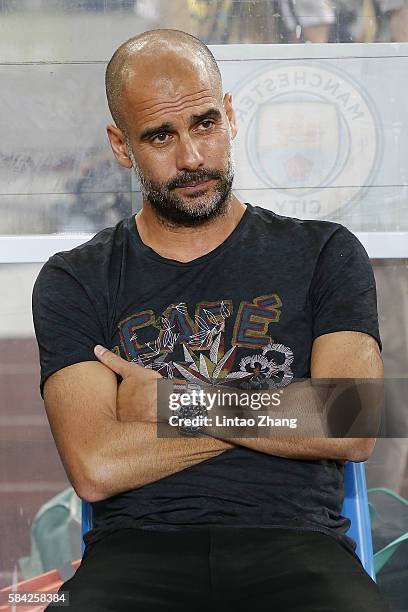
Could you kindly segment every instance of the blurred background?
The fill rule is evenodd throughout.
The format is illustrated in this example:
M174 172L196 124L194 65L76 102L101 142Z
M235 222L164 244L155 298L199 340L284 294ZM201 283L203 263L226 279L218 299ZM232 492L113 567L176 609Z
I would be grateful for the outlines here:
M69 561L80 558L80 506L66 478L52 438L39 392L39 362L31 315L31 290L40 268L52 253L71 248L140 208L142 198L134 175L119 166L114 159L104 129L110 120L104 92L104 73L107 62L120 43L142 31L160 27L185 30L209 44L222 70L225 91L232 91L240 131L234 145L237 172L234 187L241 200L293 217L326 219L343 223L360 238L371 258L376 278L383 353L387 377L406 380L408 372L408 132L406 93L408 89L408 3L400 0L0 0L0 273L1 283L0 320L0 543L0 588L56 568L64 578L71 572ZM377 551L408 532L408 457L406 398L397 384L390 398L394 438L379 440L366 468L372 508L374 545ZM379 574L379 582L395 610L408 610L408 543L403 539Z

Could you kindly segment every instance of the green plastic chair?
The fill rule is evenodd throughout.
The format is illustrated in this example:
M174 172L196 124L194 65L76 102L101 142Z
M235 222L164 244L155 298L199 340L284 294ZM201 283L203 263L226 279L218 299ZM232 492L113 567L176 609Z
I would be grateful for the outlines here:
M374 568L376 575L380 572L398 549L402 543L408 540L408 531L407 531L384 546L381 549L374 553ZM385 487L376 487L368 489L368 496L374 493L382 493L389 496L401 504L408 509L408 500L392 490ZM377 518L377 511L375 505L372 501L369 501L369 506L371 523L373 527Z
M20 558L18 562L24 579L28 579L53 569L58 569L64 576L66 568L72 572L71 561L81 558L81 545L80 541L81 527L81 501L76 494L73 488L69 487L50 499L41 506L34 519L31 531L31 552L30 556Z

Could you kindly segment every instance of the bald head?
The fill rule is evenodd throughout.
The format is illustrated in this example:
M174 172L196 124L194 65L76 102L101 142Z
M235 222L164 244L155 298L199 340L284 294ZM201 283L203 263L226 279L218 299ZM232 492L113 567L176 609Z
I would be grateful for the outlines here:
M146 79L148 75L156 75L160 80L160 73L168 74L170 66L175 72L179 66L179 74L190 72L204 73L215 96L222 98L222 84L220 71L213 55L206 45L196 37L178 30L166 29L158 29L142 33L126 41L116 50L107 67L105 80L108 105L113 118L117 126L126 134L126 114L123 102L123 94L126 84L131 80L142 92L146 85Z

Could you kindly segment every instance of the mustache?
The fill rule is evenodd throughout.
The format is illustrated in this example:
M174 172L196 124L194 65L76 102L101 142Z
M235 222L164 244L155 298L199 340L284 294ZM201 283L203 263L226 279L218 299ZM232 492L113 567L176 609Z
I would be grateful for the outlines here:
M166 183L167 189L172 190L179 187L183 187L192 183L203 182L208 180L217 179L223 179L224 175L221 171L217 170L208 170L203 169L192 172L186 172L180 175Z

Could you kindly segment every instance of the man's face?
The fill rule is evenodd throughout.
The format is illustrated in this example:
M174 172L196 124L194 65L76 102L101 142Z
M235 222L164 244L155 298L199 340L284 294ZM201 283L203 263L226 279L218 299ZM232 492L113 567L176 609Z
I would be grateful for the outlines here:
M191 226L200 224L226 211L234 175L234 166L231 151L231 145L229 145L226 169L213 167L209 168L186 169L168 180L149 178L140 165L136 161L135 155L128 140L128 152L141 186L143 197L148 200L159 216L166 220L179 225ZM159 173L154 172L154 177Z
M192 226L205 222L225 212L228 207L234 173L232 155L232 139L235 134L235 124L229 96L224 96L224 102L216 94L208 78L203 78L195 70L178 71L172 65L168 67L165 77L150 79L144 91L149 92L143 95L135 91L129 79L125 92L128 103L126 111L128 132L126 139L129 156L141 184L143 195L160 217L177 225Z

